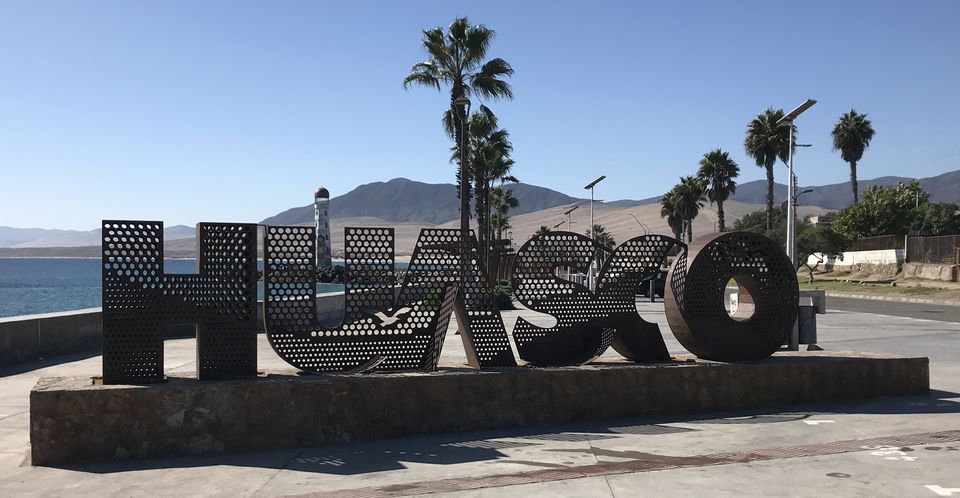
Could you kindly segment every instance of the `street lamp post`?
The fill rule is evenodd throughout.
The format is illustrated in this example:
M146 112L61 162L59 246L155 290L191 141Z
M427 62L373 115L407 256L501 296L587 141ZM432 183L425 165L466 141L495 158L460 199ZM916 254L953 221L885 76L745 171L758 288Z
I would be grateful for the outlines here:
M795 241L795 190L793 168L793 128L794 120L802 113L818 102L813 99L808 99L777 121L777 127L788 127L788 168L787 239L786 246L787 254L792 266L796 268ZM796 321L791 334L789 346L791 350L799 350L799 333Z
M802 113L818 102L812 98L807 100L776 122L778 127L788 127L788 199L787 228L787 238L786 249L791 263L795 265L795 216L793 201L795 194L795 186L793 180L793 128L794 120Z
M460 206L461 250L461 290L466 288L466 276L469 272L469 229L469 206L467 165L468 161L467 141L467 118L470 111L471 101L465 96L460 96L452 102L453 111L459 122L460 131L459 135L460 163L459 179L460 183Z
M594 237L594 208L593 204L594 200L594 186L605 179L605 175L602 175L584 187L584 188L590 190L591 194L590 215L590 220L589 235L592 240ZM589 270L588 279L588 284L589 288L593 289L593 283L594 265L592 265Z
M564 212L564 215L568 216L567 217L567 231L571 231L571 223L572 225L571 217L571 213L576 210L579 206L579 204L578 204L576 205L575 205L570 209Z

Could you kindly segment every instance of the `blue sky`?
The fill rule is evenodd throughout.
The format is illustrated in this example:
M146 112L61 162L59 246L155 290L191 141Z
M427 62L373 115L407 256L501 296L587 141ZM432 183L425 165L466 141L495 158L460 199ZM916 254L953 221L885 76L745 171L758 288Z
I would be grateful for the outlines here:
M439 119L449 97L426 88L403 89L401 82L412 64L424 58L419 32L465 15L498 31L490 53L513 64L515 101L488 102L513 137L518 178L582 197L582 186L601 173L609 178L596 189L602 199L643 198L662 194L682 175L694 173L701 154L717 146L729 151L741 167L741 183L764 177L742 150L745 123L769 105L788 110L809 97L820 101L797 121L800 141L815 145L798 153L796 163L801 184L835 183L848 179L848 168L830 148L830 129L840 114L852 108L868 113L878 134L859 166L860 179L887 175L930 176L960 168L960 28L960 1L733 2L366 2L120 1L2 1L0 13L0 226L91 229L103 218L163 219L168 225L210 221L257 221L286 208L309 203L314 185L325 184L335 197L363 183L401 176L427 182L452 182L453 169ZM785 167L777 166L777 181L786 179Z

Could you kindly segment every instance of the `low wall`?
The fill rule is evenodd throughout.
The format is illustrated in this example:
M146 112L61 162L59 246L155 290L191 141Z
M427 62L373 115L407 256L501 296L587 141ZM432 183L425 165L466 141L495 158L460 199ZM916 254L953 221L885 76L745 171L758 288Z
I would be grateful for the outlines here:
M842 258L835 256L819 253L815 255L810 255L807 261L810 266L816 265L822 257L823 261L820 265L830 268L859 265L896 265L904 262L905 258L905 250L901 249L890 249L886 250L858 251L850 251L843 253Z
M101 308L90 308L81 310L0 318L0 367L12 365L56 355L98 350L102 345L102 321ZM318 319L324 323L336 322L342 317L344 301L342 292L318 294L317 298ZM170 326L165 333L167 337L189 337L195 335L195 326L183 324ZM257 321L262 331L262 320L263 302L258 302Z
M30 395L30 429L32 464L55 465L86 461L289 448L423 434L458 432L652 415L747 409L923 393L929 390L928 358L840 352L788 352L758 362L716 363L685 356L673 363L635 364L622 361L602 361L579 367L547 368L511 368L486 371L447 369L429 373L309 375L275 372L247 381L199 381L182 378L145 386L94 385L89 377L41 379Z
M915 278L945 281L957 281L957 265L920 263L904 263L902 267L901 274L902 278Z

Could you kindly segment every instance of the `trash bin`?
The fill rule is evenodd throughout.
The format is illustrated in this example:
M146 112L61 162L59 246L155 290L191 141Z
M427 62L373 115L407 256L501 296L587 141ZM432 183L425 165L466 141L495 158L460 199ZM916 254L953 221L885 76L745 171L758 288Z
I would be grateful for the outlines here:
M816 321L817 305L800 305L798 312L798 326L799 344L803 344L812 345L817 343L817 332Z

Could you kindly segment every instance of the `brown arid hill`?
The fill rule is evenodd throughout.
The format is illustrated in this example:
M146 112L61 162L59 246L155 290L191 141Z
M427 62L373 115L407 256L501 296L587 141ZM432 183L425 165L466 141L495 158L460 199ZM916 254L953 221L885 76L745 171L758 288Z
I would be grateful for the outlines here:
M645 233L644 224L653 233L673 235L665 219L660 218L659 204L651 204L622 208L601 203L594 203L594 223L602 225L613 234L615 241L619 243ZM541 225L551 228L563 220L563 224L556 230L567 230L567 217L562 214L573 206L567 205L511 217L512 233L515 248L518 248L536 232ZM714 231L717 217L715 207L708 204L701 210L700 215L694 220L693 231L694 238ZM763 205L729 201L724 204L726 222L729 228L737 218L754 211L764 209ZM572 213L570 231L584 233L589 229L590 212L589 201L580 203L580 207ZM809 215L823 213L829 210L813 206L798 206L798 213L801 218ZM443 227L454 227L454 223L447 223Z
M597 202L594 206L595 223L601 224L614 235L615 240L619 243L644 233L642 223L654 233L670 235L670 228L659 215L659 205L649 204L624 208ZM332 248L335 257L342 257L344 245L344 231L346 227L378 227L393 228L395 233L395 252L397 261L407 261L412 253L421 228L442 228L455 229L459 227L459 221L451 221L438 225L426 223L395 222L373 217L332 218L331 223ZM541 225L552 227L561 222L565 222L556 230L567 230L566 217L562 214L575 204L569 204L511 217L511 231L515 249L519 247L534 234ZM0 248L0 257L100 257L100 246L59 248ZM193 239L166 240L164 253L167 258L188 258L195 256L195 244ZM694 222L694 237L714 231L716 219L715 207L707 204ZM725 205L727 223L731 227L734 220L750 212L763 209L763 205L728 201ZM588 229L590 213L589 201L581 201L577 210L573 212L571 230L583 234ZM801 217L826 212L822 207L800 206L797 211ZM299 223L308 226L313 223Z

